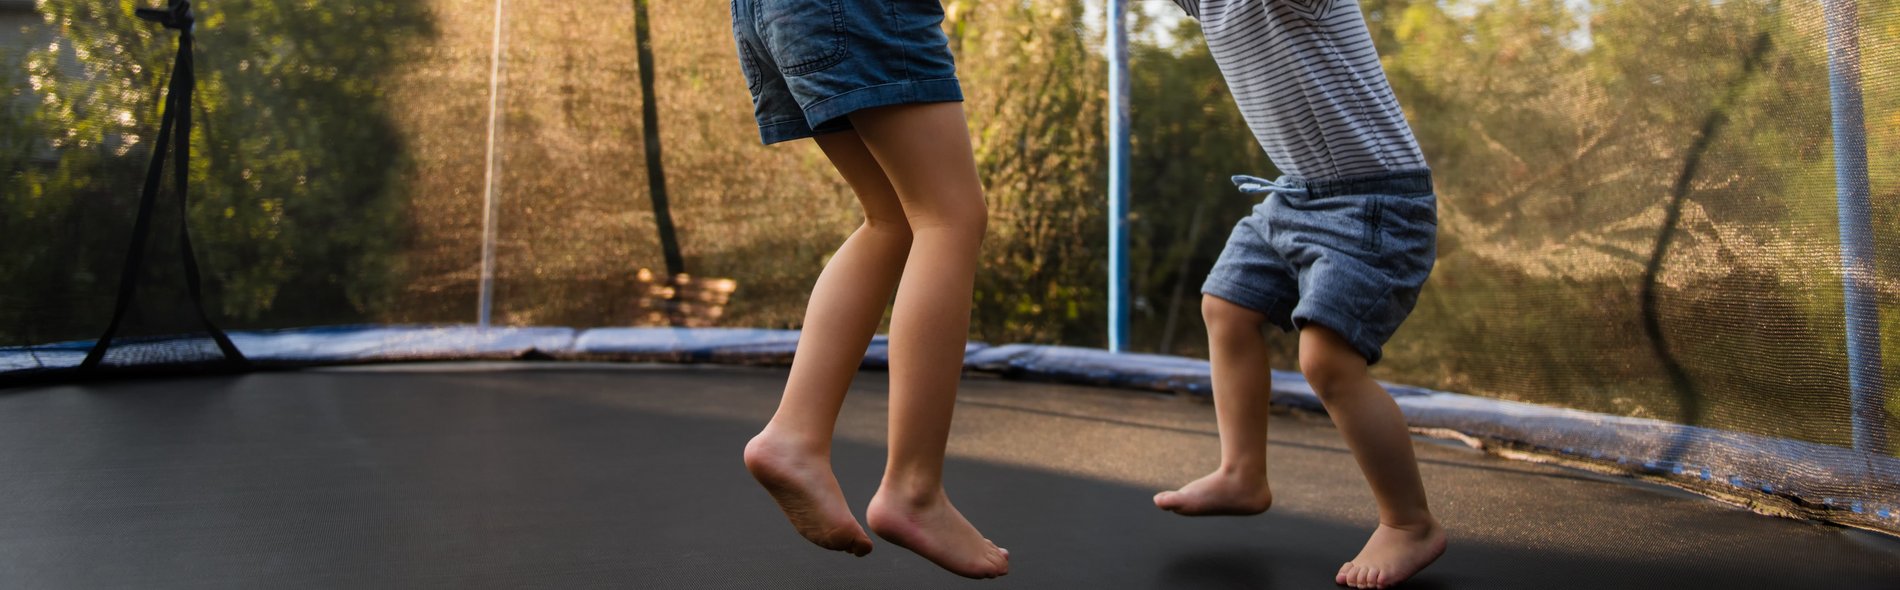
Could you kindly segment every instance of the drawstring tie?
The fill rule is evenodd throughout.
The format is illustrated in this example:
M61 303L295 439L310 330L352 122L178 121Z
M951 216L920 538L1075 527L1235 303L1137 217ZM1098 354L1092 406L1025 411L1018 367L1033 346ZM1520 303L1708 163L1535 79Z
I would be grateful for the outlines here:
M1278 180L1270 181L1262 178L1245 175L1235 175L1230 178L1242 193L1251 194L1269 193L1280 194L1297 194L1306 193L1307 189L1290 185L1284 175Z

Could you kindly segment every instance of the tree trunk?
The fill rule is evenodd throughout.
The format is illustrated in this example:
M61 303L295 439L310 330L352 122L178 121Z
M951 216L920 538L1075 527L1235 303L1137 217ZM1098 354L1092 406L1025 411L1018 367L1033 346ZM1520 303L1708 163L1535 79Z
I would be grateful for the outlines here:
M643 134L650 193L657 227L669 278L685 273L683 260L675 233L667 198L658 117L658 98L655 91L654 63L647 6L649 0L633 0L637 54L643 106Z
M1192 253L1198 243L1202 229L1203 216L1206 208L1206 201L1202 200L1196 203L1189 226L1189 233L1184 247L1189 253L1181 257L1166 316L1160 348L1157 352L1161 354L1174 354L1174 348L1178 316L1184 297L1190 263L1193 258Z

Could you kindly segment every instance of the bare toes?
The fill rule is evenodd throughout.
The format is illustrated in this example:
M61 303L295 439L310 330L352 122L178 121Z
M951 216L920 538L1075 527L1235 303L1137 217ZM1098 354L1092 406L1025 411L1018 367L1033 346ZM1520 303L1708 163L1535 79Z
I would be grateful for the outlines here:
M1008 572L1008 553L983 536L963 518L939 491L935 497L923 501L907 500L892 500L881 491L867 511L867 518L873 531L888 541L912 551L946 569L966 577L984 579L1002 576Z
M1172 491L1160 492L1154 496L1154 503L1160 509L1172 511L1180 507L1181 503L1179 492Z

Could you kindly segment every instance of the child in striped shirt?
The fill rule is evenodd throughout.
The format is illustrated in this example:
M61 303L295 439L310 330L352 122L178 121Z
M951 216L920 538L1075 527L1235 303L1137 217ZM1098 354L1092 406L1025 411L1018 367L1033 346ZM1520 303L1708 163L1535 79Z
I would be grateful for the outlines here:
M1403 415L1390 396L1367 372L1411 310L1435 260L1436 206L1429 169L1387 81L1359 8L1354 0L1175 0L1202 28L1211 51L1252 132L1284 176L1276 180L1235 176L1241 191L1264 196L1251 215L1239 222L1203 287L1203 312L1209 336L1214 395L1222 448L1220 466L1214 473L1153 498L1158 507L1185 515L1249 515L1264 512L1272 503L1265 458L1271 376L1263 325L1299 332L1299 366L1346 440L1376 499L1380 522L1363 550L1338 571L1334 582L1356 588L1385 588L1410 578L1443 554L1447 532L1430 512Z

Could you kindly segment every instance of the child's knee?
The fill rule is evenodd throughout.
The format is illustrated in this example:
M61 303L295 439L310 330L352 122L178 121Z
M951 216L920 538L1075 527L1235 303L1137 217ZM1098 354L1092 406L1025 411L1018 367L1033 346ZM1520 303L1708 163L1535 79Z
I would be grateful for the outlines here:
M927 234L973 244L980 243L986 235L988 222L987 208L979 201L974 204L963 204L919 212L907 212L908 216L907 222L914 234L921 235Z
M1330 347L1307 346L1308 342L1303 339L1299 354L1300 370L1317 395L1324 401L1329 401L1356 388L1347 387L1360 380L1368 378L1366 361L1355 351Z
M1203 294L1202 313L1209 335L1217 339L1250 335L1257 336L1266 320L1265 315L1212 295Z
M986 199L978 198L963 211L966 218L961 221L972 229L973 233L980 238L986 235L990 217Z
M861 229L867 235L873 236L877 239L898 244L907 249L914 238L912 230L907 220L901 217L890 218L867 215Z
M982 199L978 199L971 211L972 218L967 221L973 228L974 233L980 238L986 235L990 217L987 203Z

